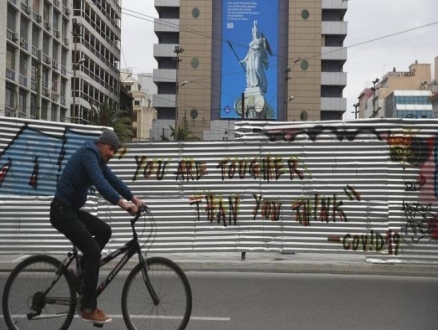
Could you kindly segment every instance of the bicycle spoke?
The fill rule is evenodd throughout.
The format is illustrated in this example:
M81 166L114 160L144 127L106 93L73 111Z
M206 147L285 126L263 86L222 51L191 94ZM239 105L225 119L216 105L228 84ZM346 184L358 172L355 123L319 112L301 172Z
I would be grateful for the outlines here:
M175 264L169 260L164 258L152 258L148 260L150 268L148 272L148 277L153 288L159 300L159 304L154 304L143 277L140 265L135 268L128 277L123 291L122 302L122 310L125 321L129 329L167 329L171 330L184 329L188 322L191 312L191 291L187 279L181 269Z
M34 256L25 260L16 267L8 279L3 296L3 312L6 323L11 330L35 330L33 329L50 330L66 329L73 318L75 311L75 292L73 286L69 281L65 273L57 277L56 272L59 266L59 260L48 256Z

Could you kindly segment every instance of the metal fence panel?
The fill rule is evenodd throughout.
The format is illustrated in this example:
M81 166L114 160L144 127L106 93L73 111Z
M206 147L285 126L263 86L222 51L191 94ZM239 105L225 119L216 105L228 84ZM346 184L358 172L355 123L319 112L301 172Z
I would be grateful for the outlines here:
M158 142L134 142L125 144L110 164L113 170L130 186L134 193L144 198L153 210L157 231L151 250L159 252L276 251L364 254L368 259L383 262L438 262L437 244L438 234L436 184L436 152L437 120L372 119L345 122L281 123L249 122L236 123L236 141ZM49 204L59 175L69 156L86 139L94 139L103 128L1 118L0 123L0 249L1 253L65 252L70 244L51 227L48 218ZM113 233L108 249L119 247L129 239L130 232L126 213L96 197L92 196L87 208L112 224ZM146 223L145 238L151 225Z

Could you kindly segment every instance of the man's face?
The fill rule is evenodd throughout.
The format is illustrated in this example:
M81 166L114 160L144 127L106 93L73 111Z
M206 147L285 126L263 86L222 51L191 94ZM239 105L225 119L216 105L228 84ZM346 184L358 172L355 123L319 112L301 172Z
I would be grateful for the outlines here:
M99 143L98 146L101 156L104 162L104 163L108 163L117 151L112 145L104 143Z

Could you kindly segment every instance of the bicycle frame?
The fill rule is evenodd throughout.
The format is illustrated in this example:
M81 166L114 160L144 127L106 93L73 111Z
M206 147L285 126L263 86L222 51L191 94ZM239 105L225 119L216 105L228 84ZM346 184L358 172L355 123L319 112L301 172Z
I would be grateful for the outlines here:
M120 260L107 276L100 284L97 289L97 296L99 296L131 258L135 254L137 253L139 257L139 261L141 264L146 266L146 262L141 253L140 247L136 238L134 238L122 247L114 251L108 255L101 259L99 268L101 268L119 256L124 254Z
M96 290L97 298L105 290L120 271L133 256L137 254L139 259L139 263L144 266L142 268L143 278L147 288L155 304L159 304L159 299L150 282L147 272L147 267L146 258L142 255L141 248L138 242L138 236L134 226L141 213L140 209L136 216L130 220L133 238L123 246L104 257L100 261L99 268L101 268L116 258L123 254L123 256L107 276L99 285ZM73 246L73 249L68 255L62 263L62 268L67 269L75 259L77 266L80 267L77 248ZM61 275L61 271L56 279L55 278L51 286L48 288L46 293L50 291L51 287L55 284ZM148 212L147 208L142 211Z

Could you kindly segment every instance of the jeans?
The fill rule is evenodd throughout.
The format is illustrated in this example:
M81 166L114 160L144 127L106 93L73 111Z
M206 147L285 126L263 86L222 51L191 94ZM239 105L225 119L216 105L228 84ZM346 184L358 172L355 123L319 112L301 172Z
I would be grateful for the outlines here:
M83 276L84 291L82 303L82 310L94 310L97 306L96 290L99 276L99 268L102 250L111 237L112 231L110 226L95 216L85 211L73 209L67 206L55 198L51 203L50 216L50 220L53 227L66 236L83 254L83 265L84 263Z

